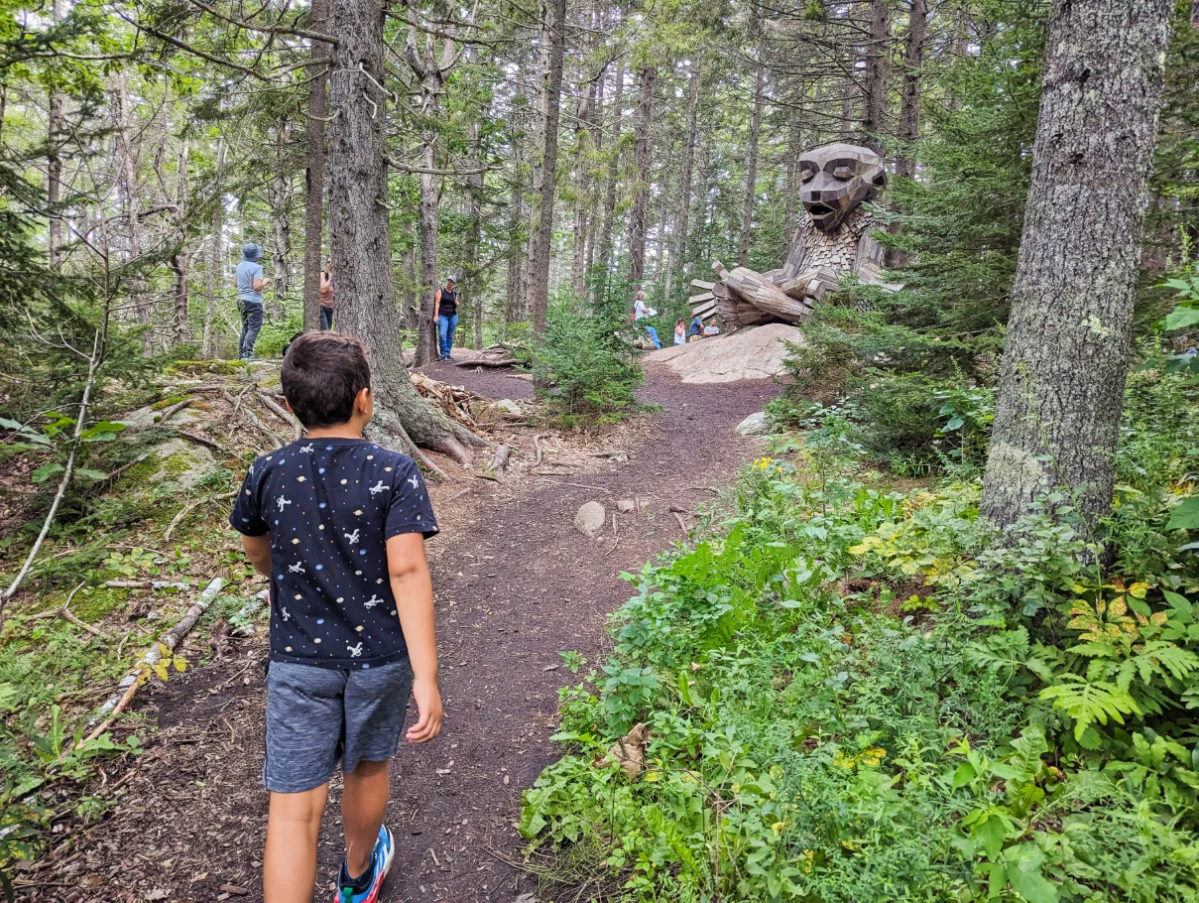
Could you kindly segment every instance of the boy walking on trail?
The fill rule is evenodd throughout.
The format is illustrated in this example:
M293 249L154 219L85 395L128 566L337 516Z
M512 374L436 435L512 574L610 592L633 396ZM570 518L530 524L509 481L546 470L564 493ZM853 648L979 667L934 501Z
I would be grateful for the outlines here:
M267 679L265 786L271 792L264 867L265 903L308 903L315 883L317 842L331 775L340 757L344 779L342 807L345 851L335 903L375 903L394 856L395 838L383 822L389 795L388 761L397 753L409 693L416 699L418 719L405 735L410 742L427 742L438 735L443 715L438 683L432 587L424 552L424 540L439 532L426 488L414 461L361 438L373 412L369 367L362 346L350 337L327 332L302 334L291 346L282 366L282 386L289 406L309 432L306 437L253 462L230 517L254 568L271 579L270 663Z

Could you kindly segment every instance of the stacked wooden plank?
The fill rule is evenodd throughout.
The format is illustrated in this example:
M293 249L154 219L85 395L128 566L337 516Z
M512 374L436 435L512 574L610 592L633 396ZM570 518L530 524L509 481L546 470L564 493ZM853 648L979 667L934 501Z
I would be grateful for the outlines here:
M764 322L779 321L796 324L803 322L811 312L816 301L822 300L826 293L837 285L836 274L830 270L814 269L789 278L780 269L761 274L744 267L738 267L729 271L718 260L713 266L719 281L712 283L694 280L691 285L704 291L689 298L692 313L706 319L718 313L726 328L735 328Z

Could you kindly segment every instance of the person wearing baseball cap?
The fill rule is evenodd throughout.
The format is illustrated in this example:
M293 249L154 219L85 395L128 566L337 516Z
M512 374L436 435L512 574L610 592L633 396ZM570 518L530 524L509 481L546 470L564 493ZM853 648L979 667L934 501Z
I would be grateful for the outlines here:
M238 307L241 315L242 329L239 339L239 359L248 360L253 358L254 346L263 321L263 307L262 290L271 282L264 277L264 270L259 262L264 250L254 243L247 243L243 248L243 259L238 265L235 272L235 284L238 294Z
M457 295L455 290L456 284L455 278L451 276L446 279L444 287L437 290L435 294L434 321L437 327L439 342L439 360L450 360L454 337L458 319Z

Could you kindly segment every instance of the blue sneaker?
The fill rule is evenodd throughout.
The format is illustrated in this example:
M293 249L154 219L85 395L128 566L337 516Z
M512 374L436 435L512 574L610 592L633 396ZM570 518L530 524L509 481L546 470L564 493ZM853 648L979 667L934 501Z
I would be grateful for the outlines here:
M382 826L374 848L368 873L371 877L365 890L356 892L348 875L344 859L340 872L338 882L339 890L333 903L377 903L382 886L391 867L395 850L394 838L391 831L386 826Z

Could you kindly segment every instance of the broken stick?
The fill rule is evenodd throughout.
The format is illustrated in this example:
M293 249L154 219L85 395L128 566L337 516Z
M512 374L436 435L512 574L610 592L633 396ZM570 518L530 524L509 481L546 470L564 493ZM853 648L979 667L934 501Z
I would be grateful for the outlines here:
M212 580L177 624L162 635L118 684L116 692L100 707L91 723L98 719L104 719L97 727L77 744L64 752L64 756L101 736L124 710L133 698L141 684L139 679L143 673L161 660L164 648L172 653L184 636L188 633L219 593L224 583L223 578L217 577Z

